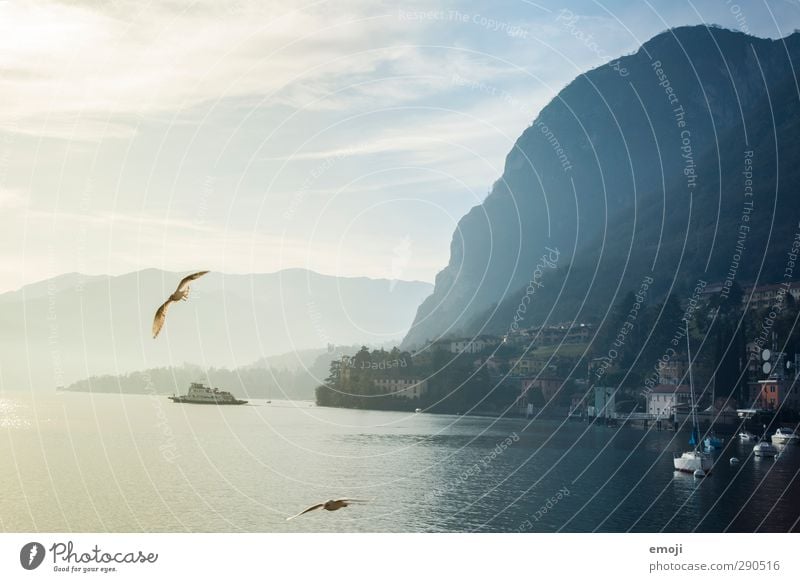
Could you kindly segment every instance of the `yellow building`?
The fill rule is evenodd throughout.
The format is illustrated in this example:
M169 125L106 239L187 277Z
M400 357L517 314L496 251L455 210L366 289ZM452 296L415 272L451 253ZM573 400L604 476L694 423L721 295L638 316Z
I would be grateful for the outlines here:
M378 378L374 380L374 384L378 393L411 399L423 396L427 391L427 380L414 378Z

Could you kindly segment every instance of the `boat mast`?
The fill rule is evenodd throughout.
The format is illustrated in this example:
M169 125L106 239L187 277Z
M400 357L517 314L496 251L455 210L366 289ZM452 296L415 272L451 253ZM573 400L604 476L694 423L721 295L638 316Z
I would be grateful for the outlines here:
M699 433L696 410L696 405L694 395L692 371L692 361L690 349L688 318L685 321L687 348L688 370L690 389L691 407L693 426L692 440L696 441L694 445L696 452L699 447Z

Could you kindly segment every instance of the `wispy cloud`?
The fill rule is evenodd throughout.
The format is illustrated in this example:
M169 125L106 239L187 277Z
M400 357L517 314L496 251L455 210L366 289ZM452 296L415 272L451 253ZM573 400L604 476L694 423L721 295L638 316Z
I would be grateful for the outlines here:
M189 109L197 104L250 95L262 96L266 105L282 104L300 108L328 109L349 107L356 103L379 104L382 96L395 102L420 98L427 91L434 91L442 67L464 67L465 59L452 54L428 55L412 42L417 31L397 20L394 10L365 10L363 2L319 2L302 11L293 8L294 3L249 3L231 8L220 2L195 2L184 7L173 3L75 3L14 1L0 5L0 86L5 102L0 115L0 124L14 123L17 130L73 138L107 134L109 119L112 137L120 135L124 116L143 116ZM390 46L371 46L379 34L393 38ZM128 119L129 132L136 125ZM376 83L384 77L400 77Z

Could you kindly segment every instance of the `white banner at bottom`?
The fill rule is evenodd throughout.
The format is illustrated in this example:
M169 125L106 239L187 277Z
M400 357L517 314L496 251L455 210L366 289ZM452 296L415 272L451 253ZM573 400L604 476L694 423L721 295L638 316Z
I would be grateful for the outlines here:
M569 580L587 579L640 580L797 580L797 537L787 534L246 534L0 534L0 580L73 580L77 581L178 580L276 580L375 581L444 579L476 581L552 579Z

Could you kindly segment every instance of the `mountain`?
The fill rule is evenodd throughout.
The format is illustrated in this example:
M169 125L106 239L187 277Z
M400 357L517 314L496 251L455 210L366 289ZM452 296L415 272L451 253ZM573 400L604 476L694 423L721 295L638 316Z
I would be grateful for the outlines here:
M87 276L67 274L0 295L0 390L51 388L91 376L124 374L134 370L176 366L189 362L206 367L240 368L268 356L336 345L379 344L402 338L409 327L419 302L432 291L429 283L326 276L297 268L270 274L234 275L212 272L193 283L189 300L172 306L161 334L154 340L150 334L154 310L172 293L183 274L150 269L118 276Z
M603 318L612 304L627 291L637 289L644 277L653 277L652 299L671 293L688 300L697 280L722 281L730 274L738 283L782 281L788 251L800 218L796 184L800 183L800 150L796 138L800 114L798 82L793 73L800 54L800 33L773 41L715 27L697 26L672 29L652 38L635 53L581 75L560 92L522 134L506 158L504 172L485 201L462 218L452 241L450 264L436 276L434 293L424 301L403 344L407 348L441 336L507 331L526 292L524 324ZM747 169L752 169L751 183L745 184ZM542 256L559 259L542 265ZM745 187L752 187L752 196L745 196Z

